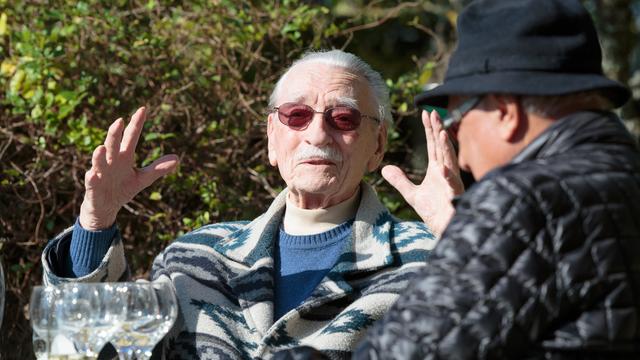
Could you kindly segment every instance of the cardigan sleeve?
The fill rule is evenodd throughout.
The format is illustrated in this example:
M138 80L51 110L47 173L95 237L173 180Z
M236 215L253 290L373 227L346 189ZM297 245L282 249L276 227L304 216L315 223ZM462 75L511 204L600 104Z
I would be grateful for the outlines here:
M61 258L65 270L63 275L70 277L81 277L86 275L97 269L108 250L118 230L117 225L114 223L110 228L102 230L94 231L87 230L82 227L78 218L73 226L71 241L69 248L69 256Z
M69 261L69 253L73 230L72 226L58 235L48 243L43 252L41 259L43 267L43 283L49 285L54 285L67 282L106 282L127 281L130 277L130 272L126 261L121 237L118 231L116 231L112 241L100 263L94 270L80 277L72 277L67 271L66 265Z

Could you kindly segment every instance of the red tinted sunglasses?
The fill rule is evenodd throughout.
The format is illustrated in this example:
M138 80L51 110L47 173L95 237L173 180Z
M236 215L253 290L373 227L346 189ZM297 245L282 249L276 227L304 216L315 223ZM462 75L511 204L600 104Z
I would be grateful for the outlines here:
M311 107L307 105L298 103L286 103L274 108L271 110L277 112L277 116L280 122L292 129L300 131L305 130L308 126L316 113L323 114L323 119L334 129L341 131L352 131L359 127L362 118L369 118L378 122L377 118L362 114L357 109L345 106L338 106L327 109L323 112L316 111Z

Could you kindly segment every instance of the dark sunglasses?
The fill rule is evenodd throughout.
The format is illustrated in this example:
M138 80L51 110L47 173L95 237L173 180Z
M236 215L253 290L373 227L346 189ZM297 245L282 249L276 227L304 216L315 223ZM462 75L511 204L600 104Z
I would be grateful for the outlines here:
M453 109L450 111L444 108L426 105L422 106L422 109L429 111L427 112L435 111L439 114L442 120L443 127L445 130L452 129L456 129L458 125L466 114L478 105L481 101L483 97L481 96L475 96L468 99L461 103L458 107Z
M294 130L301 131L306 129L316 113L323 114L323 119L334 129L341 131L352 131L359 127L362 118L369 118L378 122L377 118L363 114L358 110L354 108L346 106L338 106L327 109L323 112L316 111L311 107L307 105L298 103L285 103L277 107L270 111L275 111L280 122L285 125Z

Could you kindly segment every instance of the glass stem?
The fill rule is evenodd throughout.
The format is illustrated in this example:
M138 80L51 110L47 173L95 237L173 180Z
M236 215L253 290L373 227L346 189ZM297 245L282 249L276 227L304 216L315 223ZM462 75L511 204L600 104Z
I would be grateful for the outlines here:
M124 347L118 347L117 349L119 360L132 360L136 359L135 352L135 348L132 346L126 346Z
M140 347L136 352L136 359L141 360L148 360L151 358L152 354L152 347Z

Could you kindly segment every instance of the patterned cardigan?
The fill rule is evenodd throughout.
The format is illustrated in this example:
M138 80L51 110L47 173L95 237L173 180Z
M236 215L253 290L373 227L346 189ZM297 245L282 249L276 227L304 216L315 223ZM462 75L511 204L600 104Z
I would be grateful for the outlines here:
M286 189L277 197L266 212L251 222L226 222L205 226L179 238L154 259L152 271L152 281L171 281L178 297L180 309L178 320L163 342L163 357L169 359L237 359L270 358L276 351L296 346L310 345L331 358L349 358L356 344L373 322L381 318L407 286L409 280L423 265L436 240L423 223L399 221L380 203L373 189L363 182L361 199L350 236L336 264L304 302L274 322L273 315L273 246L285 210ZM51 249L70 238L71 230L67 229L48 244L42 256L45 282L52 284L71 281L93 282L127 280L128 272L121 239L116 237L101 264L94 272L77 279L59 277L54 272L50 257Z

